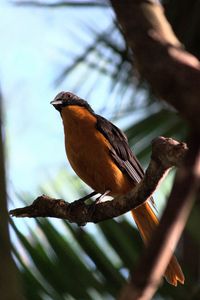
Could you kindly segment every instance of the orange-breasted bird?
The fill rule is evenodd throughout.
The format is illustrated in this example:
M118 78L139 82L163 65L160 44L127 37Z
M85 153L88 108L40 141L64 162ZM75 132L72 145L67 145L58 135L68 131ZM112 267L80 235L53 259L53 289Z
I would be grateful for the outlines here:
M71 165L78 176L95 191L88 196L99 193L102 195L109 195L113 197L125 194L135 187L138 182L143 178L144 172L139 162L129 146L127 138L123 132L113 124L106 119L99 115L95 114L90 105L84 100L70 92L60 92L51 103L60 113L62 118L64 129L66 154ZM148 243L152 233L158 224L158 220L152 208L149 200L131 211L133 217L144 242ZM171 284L176 286L178 282L184 284L184 276L180 266L175 256L173 255L164 275L167 281Z

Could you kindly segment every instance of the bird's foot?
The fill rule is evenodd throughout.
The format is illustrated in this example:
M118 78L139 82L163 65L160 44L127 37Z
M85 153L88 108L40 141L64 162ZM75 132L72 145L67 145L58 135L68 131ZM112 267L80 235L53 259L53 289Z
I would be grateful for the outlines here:
M73 213L74 208L75 209L77 210L77 207L80 208L85 206L85 203L84 202L88 199L92 197L97 194L98 194L97 192L93 191L93 192L77 200L76 200L69 204L68 209L68 210L70 214Z
M90 206L89 209L91 217L92 216L95 210L96 206L96 204L100 203L103 198L110 193L110 190L107 190L107 191L98 197L96 199Z

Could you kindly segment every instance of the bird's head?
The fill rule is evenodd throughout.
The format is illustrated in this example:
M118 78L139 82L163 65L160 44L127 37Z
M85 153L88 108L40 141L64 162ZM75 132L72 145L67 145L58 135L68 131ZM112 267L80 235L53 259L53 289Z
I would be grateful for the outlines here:
M62 111L62 109L66 107L71 105L75 105L79 106L84 107L90 111L92 113L94 113L92 109L88 103L84 100L74 94L70 92L66 92L62 91L63 92L58 93L54 99L54 100L50 102L55 108L56 109L60 112Z

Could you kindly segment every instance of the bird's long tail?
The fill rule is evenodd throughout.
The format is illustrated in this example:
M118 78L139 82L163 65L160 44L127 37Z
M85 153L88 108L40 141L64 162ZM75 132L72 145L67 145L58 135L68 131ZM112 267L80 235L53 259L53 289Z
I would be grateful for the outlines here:
M131 212L134 219L138 228L142 238L145 244L147 244L152 234L159 222L149 203L145 201L145 203L133 210ZM178 281L179 282L183 284L184 284L184 275L178 262L175 256L176 255L173 255L164 275L165 279L171 284L175 286L177 286Z

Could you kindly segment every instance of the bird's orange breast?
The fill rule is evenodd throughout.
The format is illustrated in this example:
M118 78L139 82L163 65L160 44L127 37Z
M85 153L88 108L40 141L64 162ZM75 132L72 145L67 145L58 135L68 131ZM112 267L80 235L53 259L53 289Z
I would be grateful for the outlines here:
M65 146L68 159L72 167L79 177L87 184L96 191L103 194L105 191L110 190L110 195L117 195L124 194L133 187L133 184L126 175L120 170L112 159L109 153L111 146L109 142L96 128L96 117L83 107L72 105L65 107L62 111L62 116L65 133Z

